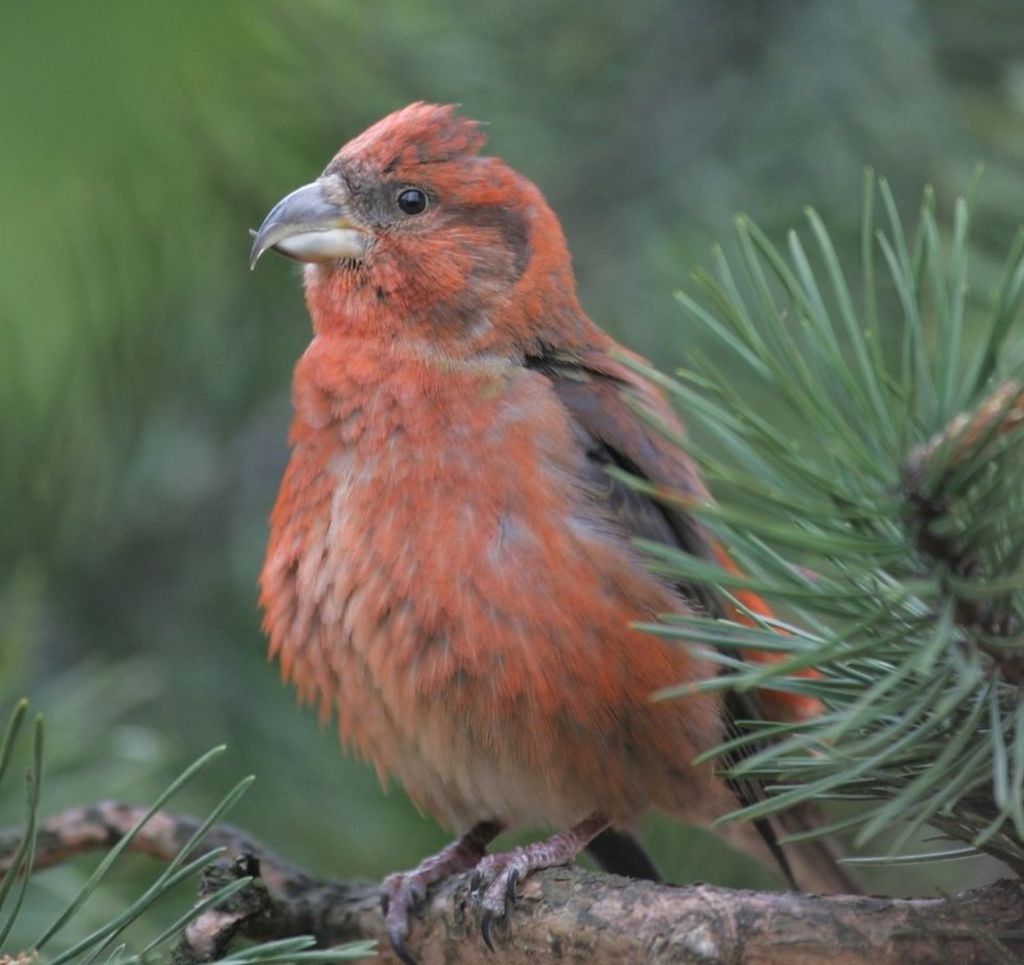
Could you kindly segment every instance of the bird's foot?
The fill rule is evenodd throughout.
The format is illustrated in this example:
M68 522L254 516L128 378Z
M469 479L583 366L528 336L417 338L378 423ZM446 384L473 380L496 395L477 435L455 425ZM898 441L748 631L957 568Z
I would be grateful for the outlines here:
M382 909L385 916L389 941L397 957L407 965L417 965L405 945L410 926L410 917L425 901L429 886L454 874L474 868L484 856L486 847L502 830L498 822L481 822L460 838L450 844L437 854L427 858L411 871L392 874L383 880L380 893Z
M608 826L609 822L601 815L594 815L566 831L560 832L545 840L483 857L476 865L472 886L477 897L482 937L489 949L494 950L492 931L494 922L504 920L516 899L518 883L535 870L569 864L591 840Z

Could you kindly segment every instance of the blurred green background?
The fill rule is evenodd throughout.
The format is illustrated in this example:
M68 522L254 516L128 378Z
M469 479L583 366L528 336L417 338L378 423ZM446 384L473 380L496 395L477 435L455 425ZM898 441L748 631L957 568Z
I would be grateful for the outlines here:
M0 12L0 706L25 693L48 715L48 768L44 810L103 797L152 798L184 763L216 743L230 744L227 759L181 797L180 809L201 812L244 772L259 778L232 818L293 859L334 877L371 876L412 865L446 837L396 790L383 794L370 770L339 755L333 731L299 708L267 662L254 599L268 516L284 461L291 367L310 336L296 269L275 258L248 272L248 231L285 192L312 179L342 143L382 115L415 99L461 103L466 114L489 121L489 148L537 181L562 219L574 253L583 303L598 322L666 369L682 359L689 337L672 295L742 209L777 238L811 203L823 214L843 252L855 254L864 166L888 177L911 215L926 181L936 185L943 214L981 161L986 168L975 216L977 264L999 259L1024 210L1024 9L1017 0L862 0L856 3L774 0L445 2L313 0L3 2ZM672 877L756 885L769 881L761 871L700 836L655 823L649 834ZM908 890L970 883L987 869L964 862L910 874L876 873L874 888ZM80 869L43 875L33 908L72 886ZM16 786L0 791L0 825L19 819Z

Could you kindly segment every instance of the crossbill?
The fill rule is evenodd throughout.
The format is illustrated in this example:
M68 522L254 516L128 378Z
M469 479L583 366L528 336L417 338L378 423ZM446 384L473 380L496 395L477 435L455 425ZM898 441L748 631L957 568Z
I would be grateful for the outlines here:
M269 543L260 581L264 626L285 678L327 715L336 714L342 742L401 783L415 803L460 836L448 848L382 886L392 944L404 958L410 915L432 882L474 868L485 940L522 878L539 868L570 862L589 844L611 869L653 873L624 831L651 808L700 825L736 808L743 795L698 755L720 743L730 727L728 703L715 693L653 703L651 694L666 685L709 678L717 668L697 646L680 645L630 628L668 612L723 614L725 605L708 586L670 585L650 572L632 541L645 536L728 566L728 558L693 515L629 489L607 472L614 466L697 502L711 498L693 462L636 412L641 408L677 432L682 428L660 391L621 361L630 354L589 319L577 300L570 255L558 220L536 186L496 157L482 155L483 133L450 107L416 103L385 118L344 146L316 181L289 194L270 212L254 239L252 262L269 248L304 263L305 296L314 335L294 372L290 459L271 518ZM778 861L803 887L840 892L851 886L823 847L780 849L770 824L729 824L729 838L764 861ZM505 852L485 852L500 831L521 826L553 829L553 837ZM779 715L798 716L808 709L795 698L774 708Z

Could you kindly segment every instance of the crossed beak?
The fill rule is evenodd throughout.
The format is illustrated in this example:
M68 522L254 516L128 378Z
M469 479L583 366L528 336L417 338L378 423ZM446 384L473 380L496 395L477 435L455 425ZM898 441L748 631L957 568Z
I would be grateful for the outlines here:
M344 204L326 197L321 180L294 190L274 206L254 236L250 257L250 267L254 268L261 255L270 249L295 260L305 262L329 262L341 259L361 260L365 253L369 235L351 220Z

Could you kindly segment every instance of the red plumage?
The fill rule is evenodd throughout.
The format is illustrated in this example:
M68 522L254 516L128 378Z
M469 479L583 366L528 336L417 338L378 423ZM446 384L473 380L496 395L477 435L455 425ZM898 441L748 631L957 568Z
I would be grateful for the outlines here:
M715 671L701 652L629 628L665 612L720 605L707 588L669 586L650 573L630 541L638 535L665 540L729 566L728 558L691 516L628 491L606 474L612 464L695 499L709 498L694 465L635 414L626 397L680 429L661 392L611 357L622 349L587 318L577 302L569 253L559 223L536 187L496 158L479 155L483 134L449 107L415 104L382 120L343 148L318 181L276 207L256 238L255 256L270 246L308 262L304 284L315 337L295 369L291 458L272 517L260 595L272 651L303 698L320 701L322 714L336 713L343 742L399 780L416 803L454 831L484 828L438 862L390 881L392 935L401 951L407 911L430 881L476 862L496 829L519 825L573 828L572 834L523 855L485 859L484 912L499 913L512 873L568 859L606 825L626 826L652 807L702 824L737 806L735 793L708 764L692 766L691 759L724 739L720 698L708 694L655 704L649 695L668 684L704 679ZM753 827L739 825L729 835L764 859L770 851ZM807 865L814 884L837 887L844 882L831 867ZM810 704L775 702L781 714L807 714Z

